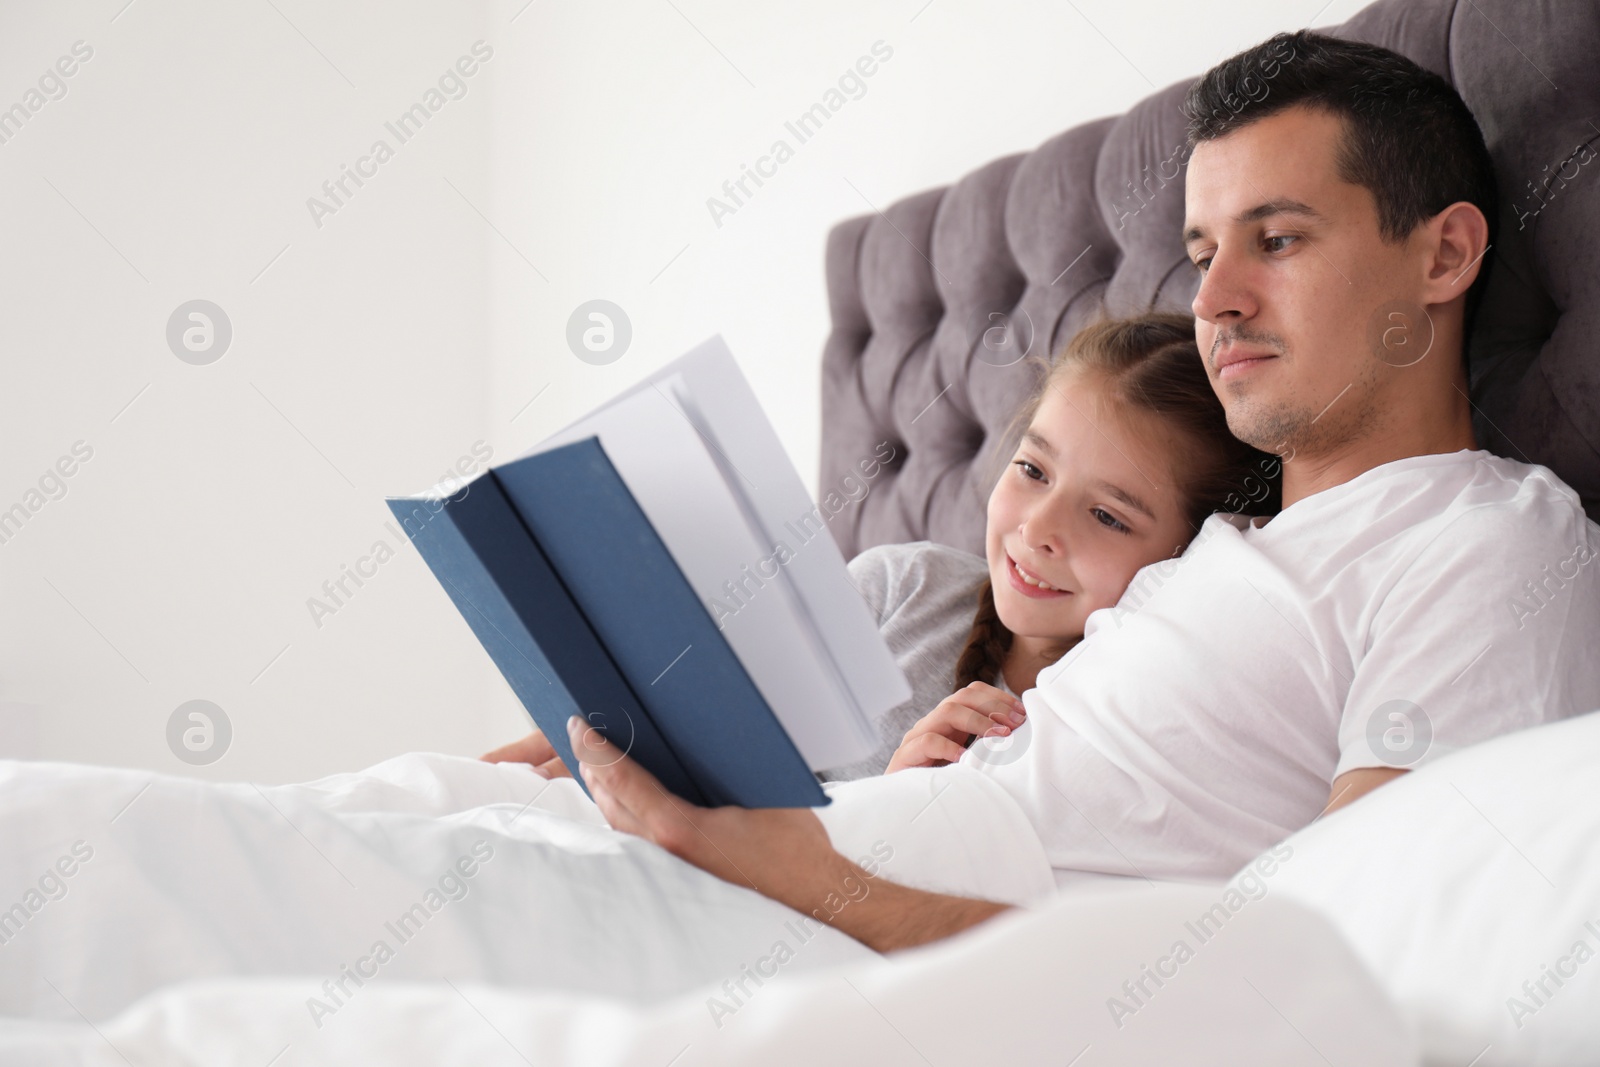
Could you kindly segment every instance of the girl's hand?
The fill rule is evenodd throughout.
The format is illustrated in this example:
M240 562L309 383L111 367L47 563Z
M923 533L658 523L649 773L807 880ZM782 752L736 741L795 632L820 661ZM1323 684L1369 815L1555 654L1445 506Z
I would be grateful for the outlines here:
M974 737L1007 736L1025 721L1026 713L1022 702L991 685L975 681L948 697L909 730L885 770L886 774L910 767L939 766L958 761Z

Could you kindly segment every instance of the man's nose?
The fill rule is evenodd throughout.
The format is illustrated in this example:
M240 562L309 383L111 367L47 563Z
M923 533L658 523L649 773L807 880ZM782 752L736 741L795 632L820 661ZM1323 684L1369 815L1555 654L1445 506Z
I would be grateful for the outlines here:
M1191 306L1196 318L1220 325L1230 322L1254 317L1258 309L1253 289L1247 274L1248 267L1233 255L1219 249L1213 256L1209 265L1202 277L1201 285Z

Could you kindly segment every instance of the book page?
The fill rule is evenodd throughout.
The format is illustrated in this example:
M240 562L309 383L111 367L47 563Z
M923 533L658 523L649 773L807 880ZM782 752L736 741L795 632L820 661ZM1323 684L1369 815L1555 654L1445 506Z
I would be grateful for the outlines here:
M909 698L910 690L846 572L843 560L752 393L720 339L714 339L530 450L528 454L596 435L692 587L809 764L818 771L866 757L880 743L871 724L877 715Z

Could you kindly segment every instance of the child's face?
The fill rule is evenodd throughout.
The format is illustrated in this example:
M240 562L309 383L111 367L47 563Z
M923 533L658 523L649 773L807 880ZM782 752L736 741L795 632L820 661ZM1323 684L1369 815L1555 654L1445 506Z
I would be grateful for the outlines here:
M1094 376L1069 371L1049 389L1007 469L991 494L987 515L986 551L997 613L1007 629L1019 637L1067 642L1081 638L1088 613L1116 603L1140 567L1176 555L1192 536L1174 477L1176 441L1157 419L1142 412L1116 411L1108 389ZM1023 576L1047 583L1053 590L1030 584Z

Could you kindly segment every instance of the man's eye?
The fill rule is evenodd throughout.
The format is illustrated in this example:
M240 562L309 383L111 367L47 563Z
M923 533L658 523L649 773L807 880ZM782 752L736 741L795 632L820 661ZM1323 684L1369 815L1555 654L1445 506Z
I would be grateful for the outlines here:
M1293 242L1299 238L1295 235L1282 235L1264 238L1264 243L1268 245L1268 251L1275 252L1283 251L1288 245L1274 247L1273 242Z
M1204 274L1208 269L1210 261L1210 256L1199 260L1193 261L1193 265L1199 273Z
M1042 471L1034 465L1025 460L1015 460L1014 465L1021 469L1022 474L1032 480L1041 480L1043 476Z

